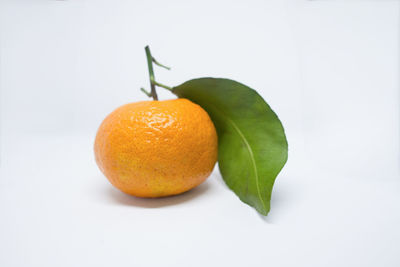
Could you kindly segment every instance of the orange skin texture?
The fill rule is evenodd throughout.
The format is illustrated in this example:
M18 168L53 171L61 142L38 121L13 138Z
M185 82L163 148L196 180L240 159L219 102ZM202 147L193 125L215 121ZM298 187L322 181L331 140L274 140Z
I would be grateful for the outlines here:
M218 146L217 134L214 125L206 111L196 104L186 99L176 99L161 101L145 101L127 104L116 109L104 119L97 132L94 147L96 162L102 172L115 187L128 194L140 197L161 197L179 194L192 189L207 179L211 173L217 160Z

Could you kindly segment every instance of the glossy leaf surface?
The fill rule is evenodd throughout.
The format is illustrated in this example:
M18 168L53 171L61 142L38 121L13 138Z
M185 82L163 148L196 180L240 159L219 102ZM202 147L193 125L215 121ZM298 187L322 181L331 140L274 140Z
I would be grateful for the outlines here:
M270 209L270 200L275 179L287 161L288 147L283 127L277 116L260 95L254 90L242 84L232 80L217 78L201 78L188 81L174 88L173 91L178 97L187 98L203 107L210 115L217 129L219 141L218 159L221 175L228 186L244 202L252 206L261 214L267 215Z

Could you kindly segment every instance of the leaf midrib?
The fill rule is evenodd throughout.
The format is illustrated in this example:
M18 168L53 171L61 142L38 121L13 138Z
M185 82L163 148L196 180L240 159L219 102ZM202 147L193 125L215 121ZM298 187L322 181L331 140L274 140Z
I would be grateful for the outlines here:
M221 111L217 108L213 108L219 113L228 121L230 122L233 127L237 132L240 136L245 144L251 159L254 170L256 183L257 192L258 196L261 201L262 204L265 211L267 211L267 209L261 195L259 184L259 179L256 162L255 160L253 151L251 147L246 138L240 129L232 119L231 119Z

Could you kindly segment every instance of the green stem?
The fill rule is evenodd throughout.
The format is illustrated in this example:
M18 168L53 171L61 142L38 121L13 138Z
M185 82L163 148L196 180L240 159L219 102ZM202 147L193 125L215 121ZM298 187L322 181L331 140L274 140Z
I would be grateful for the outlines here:
M156 92L155 85L154 80L155 82L154 72L152 62L153 62L153 58L151 54L149 46L146 46L145 49L147 59L148 67L149 74L150 80L151 93L150 93L154 100L158 100L158 97Z
M160 63L153 57L152 60L155 64L168 70L172 69L171 68Z
M166 89L170 91L174 90L171 88L173 87L170 87L168 86L155 81L154 80L154 84L158 86Z
M172 92L172 88L166 85L157 82L156 83L154 73L153 66L152 62L159 66L165 68L169 70L170 68L161 64L158 62L156 60L151 54L149 46L146 46L145 49L148 66L150 81L151 92L147 92L144 88L141 88L141 91L145 93L148 97L152 97L154 100L158 100L158 97L156 91L156 86L158 86L166 89Z
M139 89L149 97L152 97L152 94L146 90L142 87L142 88Z

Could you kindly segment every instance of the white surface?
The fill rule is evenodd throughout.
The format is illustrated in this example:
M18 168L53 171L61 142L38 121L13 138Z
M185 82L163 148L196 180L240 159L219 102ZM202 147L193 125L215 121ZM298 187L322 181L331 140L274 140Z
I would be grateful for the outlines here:
M93 136L84 135L80 136L34 136L12 139L13 148L6 146L8 153L0 172L0 208L1 212L0 231L0 266L223 266L398 266L398 257L400 210L399 182L385 178L379 179L363 179L359 177L337 176L312 168L306 176L305 170L309 165L300 158L293 158L277 181L272 202L272 210L266 219L261 218L254 210L241 203L236 196L227 189L216 171L205 184L181 196L156 200L146 200L129 197L114 189L96 169L91 148Z
M1 165L0 174L0 266L294 266L400 266L398 248L400 244L399 104L398 53L399 1L144 1L4 1L0 2ZM207 182L194 190L177 197L155 200L146 200L129 197L112 188L94 164L92 148L96 128L107 113L123 103L146 99L138 87L149 85L143 46L150 44L155 58L174 68L169 72L156 68L156 76L159 81L173 85L194 77L211 76L232 78L256 88L278 113L285 126L290 146L289 162L277 180L273 195L271 213L264 220L227 189L216 169ZM163 99L173 97L167 92L158 90Z

